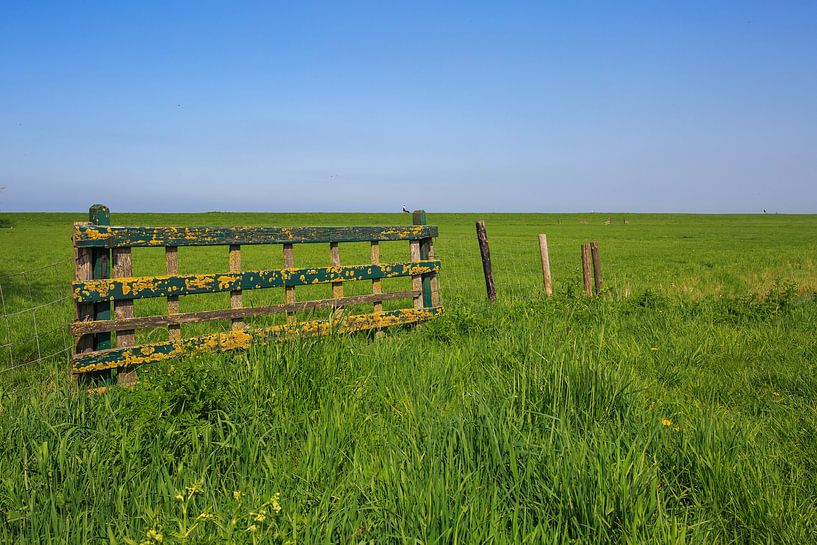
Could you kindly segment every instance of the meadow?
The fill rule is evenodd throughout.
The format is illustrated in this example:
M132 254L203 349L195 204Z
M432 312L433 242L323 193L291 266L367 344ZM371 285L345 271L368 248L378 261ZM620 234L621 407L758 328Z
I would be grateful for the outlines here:
M72 275L70 225L83 214L0 214L0 284L6 316L0 334L0 542L18 543L817 543L817 236L817 216L767 215L533 214L430 214L428 222L441 228L435 248L443 266L440 279L445 316L416 327L389 331L382 337L360 334L284 342L241 352L200 355L143 367L138 386L91 397L76 386L61 356L24 364L65 349L72 308L67 296ZM334 225L410 223L407 214L118 214L112 211L113 224L178 225ZM579 244L592 240L600 243L606 287L601 297L581 296ZM496 304L486 303L474 228L476 218L487 222L499 298ZM227 269L225 247L179 250L180 272L214 272ZM548 233L555 290L553 298L543 296L536 233ZM160 249L134 250L134 274L162 273L163 257ZM255 248L242 255L247 267L282 267L280 248ZM182 311L228 306L228 294L184 297ZM296 265L329 264L328 247L296 248ZM340 245L343 263L367 263L366 245ZM245 296L249 305L283 301L283 289ZM407 244L384 244L383 260L406 260ZM230 326L217 323L183 329L184 336ZM136 306L137 315L161 311L161 301ZM140 341L163 340L167 333L159 329L141 333ZM347 293L366 293L371 284L360 282ZM325 285L303 295L318 298Z

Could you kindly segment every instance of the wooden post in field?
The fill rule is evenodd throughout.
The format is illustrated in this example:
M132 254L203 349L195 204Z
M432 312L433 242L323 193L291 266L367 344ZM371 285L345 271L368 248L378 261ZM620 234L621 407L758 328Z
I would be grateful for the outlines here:
M496 290L492 270L489 246L485 224L483 220L476 221L476 229L480 250L482 260L483 270L485 278L487 295L489 301L494 302L496 299Z
M544 286L546 294L549 298L553 294L551 273L548 250L547 239L546 234L539 234L538 236L543 276Z
M593 290L592 283L591 260L590 244L581 244L582 262L582 270L583 276L584 294L587 296L592 296Z
M75 231L74 236L74 280L77 282L92 280L93 276L93 260L92 256L93 252L93 248L84 248L76 246L76 229L80 226L87 225L91 222L74 222ZM93 303L75 303L75 322L81 322L94 320L94 309L95 307ZM84 353L94 351L94 334L83 334L75 337L75 353L78 355Z
M603 283L601 263L599 248L598 244L595 240L590 243L590 248L592 256L595 293L599 295L603 288Z

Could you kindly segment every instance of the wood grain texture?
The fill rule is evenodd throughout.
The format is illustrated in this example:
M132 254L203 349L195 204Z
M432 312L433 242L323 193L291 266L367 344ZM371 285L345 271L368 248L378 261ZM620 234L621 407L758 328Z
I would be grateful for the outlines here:
M93 276L92 261L92 254L93 250L89 248L78 248L74 245L74 282L82 282L91 280ZM75 320L78 322L90 321L94 320L94 303L75 303ZM94 350L94 339L93 335L85 334L75 334L75 353L82 353ZM87 225L84 221L81 225Z
M421 275L439 270L441 264L437 261L422 261L418 259L414 262L391 263L376 265L361 265L314 268L260 270L235 273L220 273L175 275L82 281L73 283L73 300L79 303L185 295L228 291L330 283ZM417 256L419 256L419 242L417 242Z
M380 265L380 247L378 241L371 241L371 261L373 265ZM382 293L381 279L372 279L372 295L378 295ZM375 301L372 309L376 312L382 312L382 301Z
M294 249L292 244L284 244L283 247L284 267L289 269L294 268ZM295 286L285 286L285 299L287 304L294 304L296 300ZM287 323L294 323L298 320L295 311L287 311Z
M113 278L130 277L132 274L132 262L131 249L126 247L112 249L112 274ZM133 300L121 300L114 303L114 319L108 322L132 319L134 313L133 306ZM123 348L135 346L135 330L131 328L124 329L116 328L116 348ZM117 382L120 386L130 386L135 384L137 379L134 369L121 369L116 376Z
M73 335L83 335L93 333L111 331L128 328L160 327L228 319L257 317L281 312L292 313L307 311L322 308L330 308L339 304L344 305L366 304L367 303L380 304L384 301L411 299L421 294L419 291L411 290L353 296L348 296L338 300L334 298L255 307L248 307L237 309L222 309L175 314L168 316L163 315L111 320L75 322L69 328Z
M169 276L178 274L178 248L174 246L167 246L165 249L166 265L166 270ZM171 315L180 313L179 296L167 296L167 314ZM171 323L168 327L168 336L170 341L174 342L181 340L181 332L180 325Z
M548 297L552 296L553 292L551 272L547 239L546 234L539 234L538 237L541 263L543 278L545 292Z
M231 273L239 273L241 270L241 251L239 245L230 245L229 250L229 269ZM238 309L242 308L243 304L242 292L240 288L230 291L230 309ZM235 330L243 329L245 326L244 321L240 318L234 318L232 321L232 329Z
M339 316L331 319L280 325L259 329L241 330L195 337L176 342L158 343L127 348L120 348L75 355L72 360L72 369L74 373L84 373L121 367L146 364L180 356L193 351L223 351L246 348L253 344L264 343L281 338L307 337L369 330L414 323L434 318L443 312L439 307L428 309L403 309L371 314Z
M595 293L599 295L603 289L603 282L601 260L599 246L595 240L590 243L590 248L593 266L593 273Z
M493 276L491 259L486 227L483 220L476 221L476 230L483 268L486 287L486 291L489 301L494 302L496 299L496 289Z
M583 283L584 294L587 296L592 296L593 292L592 275L590 248L590 244L581 244L582 267Z
M412 289L420 292L420 295L414 298L413 304L415 309L419 309L423 308L423 295L422 274L420 273L412 275ZM412 262L420 262L420 240L409 241L410 251L410 257Z
M109 248L121 246L138 247L234 245L352 242L416 240L438 236L437 226L371 226L305 227L224 227L216 226L176 227L110 226L106 227L95 225L77 225L74 232L77 247L105 247Z
M341 268L341 263L338 243L334 242L330 244L330 263L333 268ZM333 298L339 299L343 297L344 291L342 282L332 282L332 294Z
M432 299L431 274L422 275L423 307L429 307L433 306ZM425 238L420 240L420 259L425 260L429 259L430 252L432 245L432 238ZM417 210L413 212L413 221L414 225L425 225L427 220L425 210Z

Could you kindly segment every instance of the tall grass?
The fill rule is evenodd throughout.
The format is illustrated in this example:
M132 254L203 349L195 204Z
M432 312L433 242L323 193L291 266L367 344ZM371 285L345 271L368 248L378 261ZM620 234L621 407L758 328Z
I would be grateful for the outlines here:
M357 335L283 343L224 355L204 355L145 368L138 387L89 398L60 373L25 395L0 393L0 541L11 543L339 543L808 543L817 536L817 515L814 453L817 449L816 304L782 288L763 298L735 297L680 301L650 291L625 299L568 297L453 306L446 316L415 329L391 332L381 339Z

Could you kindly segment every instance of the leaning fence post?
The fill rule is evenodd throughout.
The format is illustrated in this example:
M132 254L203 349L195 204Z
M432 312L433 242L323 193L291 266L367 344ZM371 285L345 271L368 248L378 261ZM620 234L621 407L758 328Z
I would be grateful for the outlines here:
M544 285L546 294L549 298L553 294L551 273L548 250L547 239L546 234L539 234L538 236Z
M594 281L595 291L598 296L601 292L603 287L603 283L601 263L599 248L598 244L595 240L590 243L590 248L592 256Z
M493 303L496 299L496 290L493 277L490 253L485 224L483 220L476 221L476 229L480 250L486 285L487 297Z
M591 259L590 244L581 244L582 264L583 281L584 289L584 294L587 296L592 296Z

